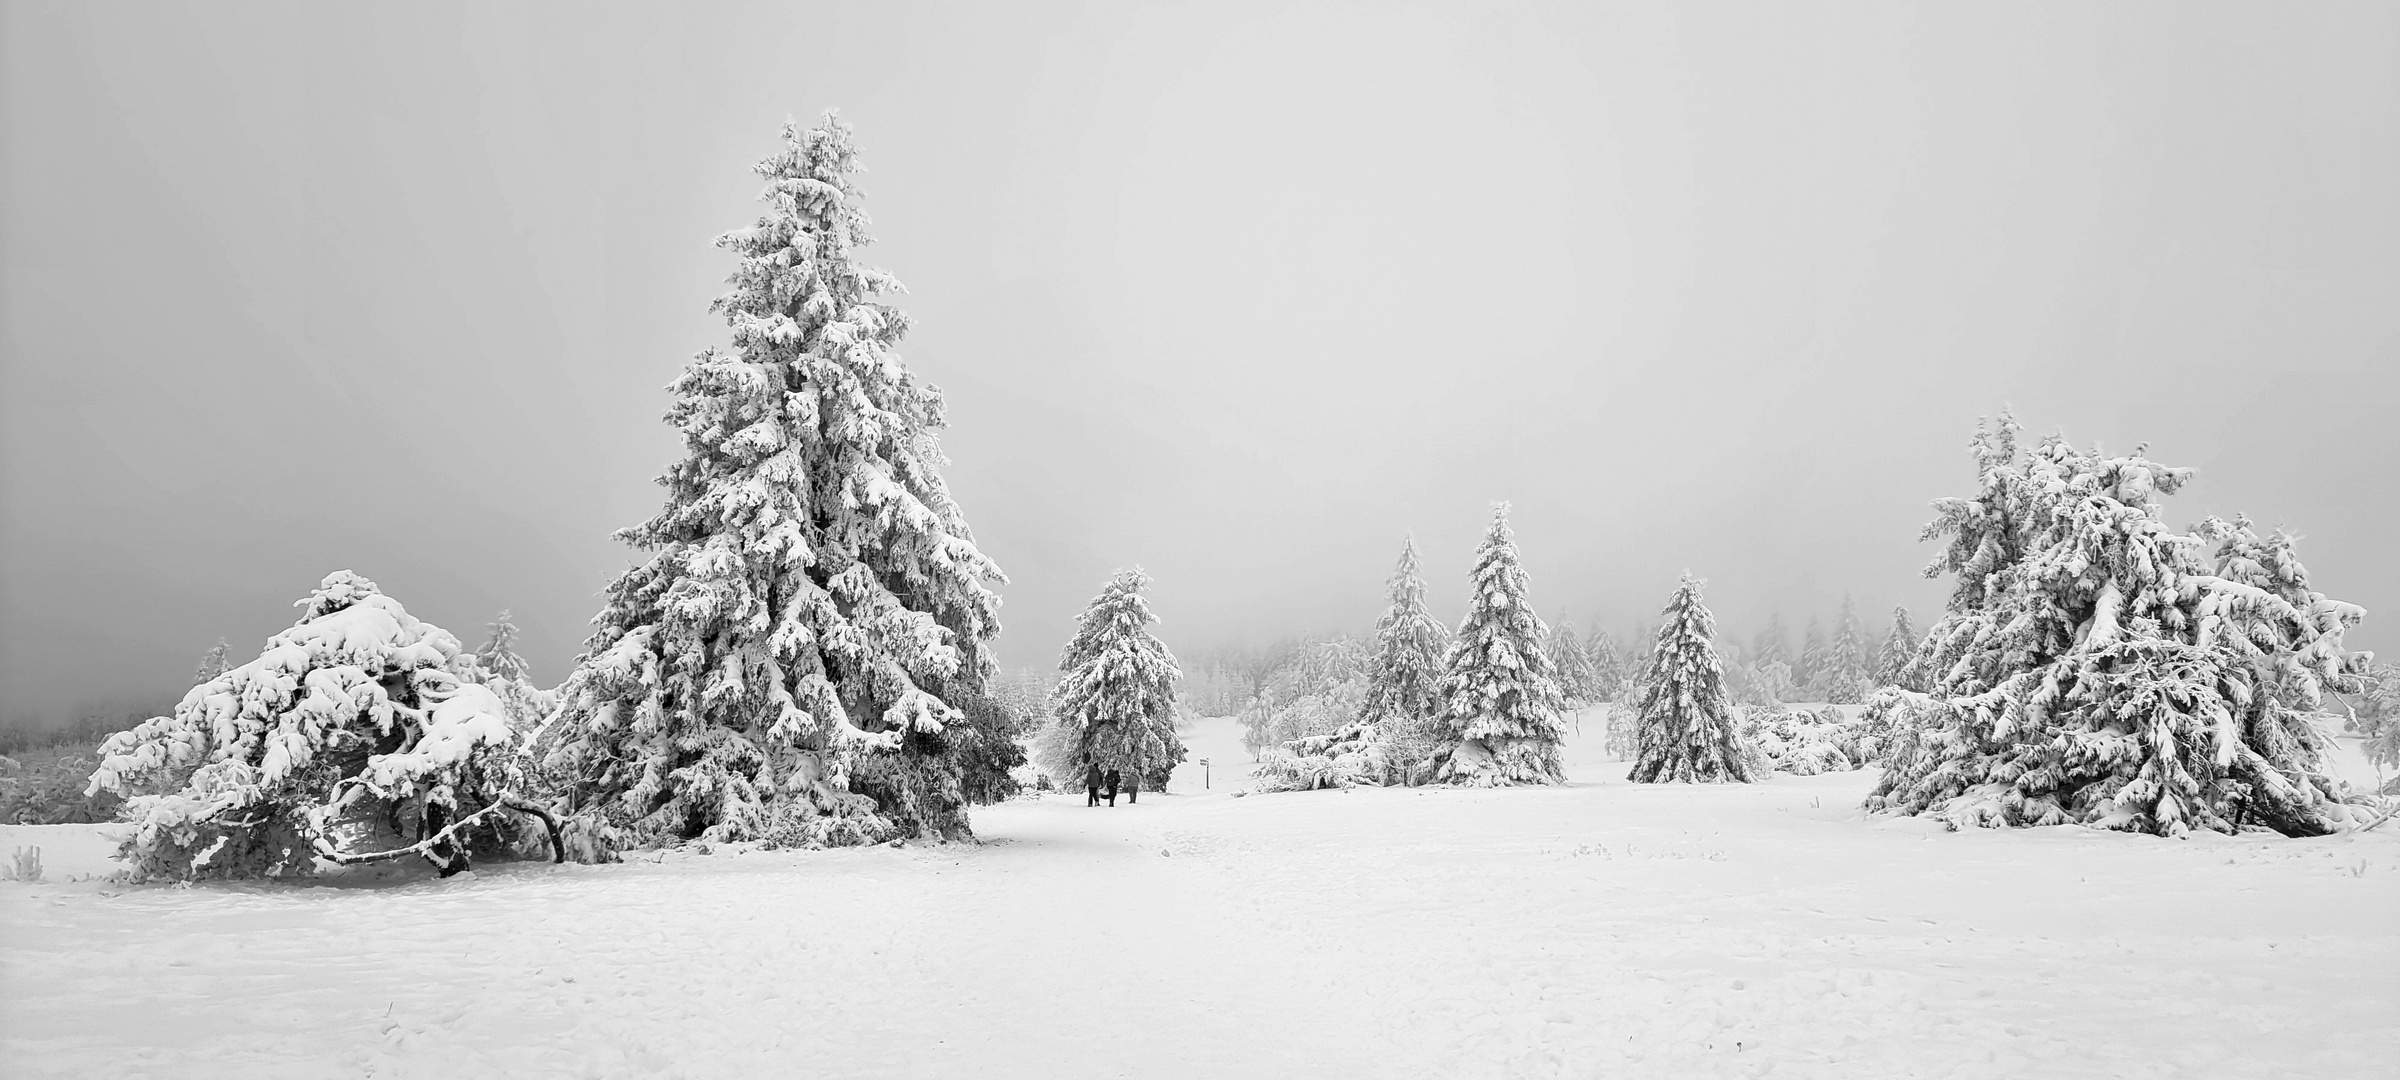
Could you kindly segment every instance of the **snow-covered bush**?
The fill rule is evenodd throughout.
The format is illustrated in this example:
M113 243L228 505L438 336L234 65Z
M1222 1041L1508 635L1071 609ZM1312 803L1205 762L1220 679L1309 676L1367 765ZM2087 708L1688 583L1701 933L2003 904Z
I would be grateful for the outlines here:
M1157 620L1140 593L1150 580L1140 569L1119 571L1083 611L1077 634L1062 653L1054 725L1075 736L1078 763L1091 762L1104 771L1119 771L1129 784L1139 778L1139 790L1163 790L1172 771L1187 755L1175 729L1175 685L1182 675L1170 651L1147 627Z
M1038 725L1028 741L1026 755L1031 766L1048 779L1057 790L1075 793L1083 792L1086 771L1080 731L1076 725L1053 716Z
M2400 667L2387 663L2373 664L2352 695L2356 699L2345 727L2362 737L2362 752L2376 769L2379 778L2378 793L2386 796L2400 795L2400 774L2384 780L2385 773L2400 773Z
M17 757L0 757L0 822L19 824L93 823L114 820L122 801L112 793L87 791L97 761L96 743L71 743L21 751Z
M310 872L318 856L345 863L419 853L448 873L466 866L469 829L520 801L525 784L517 742L496 695L459 677L469 664L452 634L416 619L364 577L338 570L298 604L304 611L297 625L272 637L259 657L192 689L173 713L108 738L87 790L125 797L124 817L136 826L123 849L138 875L152 877L287 875ZM399 839L397 822L414 821L415 844Z
M1780 707L1755 707L1745 711L1740 730L1745 744L1757 752L1756 763L1766 770L1806 776L1827 772L1849 771L1861 767L1856 726L1848 722L1838 710L1829 707L1815 713Z
M2291 835L2321 835L2352 819L2353 793L2325 767L2324 692L2352 687L2365 660L2341 643L2363 612L2313 590L2286 534L2259 535L2243 519L2205 521L2192 533L2177 533L2160 521L2158 499L2177 491L2190 474L2134 455L2109 458L2051 437L2029 453L2019 450L2016 423L2005 415L1974 440L1980 487L1974 498L1941 499L1925 535L1951 538L1929 571L1957 576L1948 607L1909 666L1930 692L1881 691L1872 710L1892 725L1886 768L1869 809L1941 816L1954 825L2084 824L2176 836L2193 828L2231 831L2254 823Z
M853 178L859 168L849 127L830 115L813 129L786 124L780 148L757 167L767 208L754 225L718 238L738 259L729 291L711 305L731 329L731 346L699 352L674 381L669 415L685 450L662 479L666 503L655 517L618 535L650 556L608 586L606 605L536 744L542 766L579 813L597 814L639 844L745 840L803 846L868 842L898 835L964 837L975 793L1001 790L1016 753L1012 738L980 724L969 705L993 675L1000 571L979 549L939 470L942 398L895 354L910 319L886 301L900 283L859 258L870 237Z
M1508 503L1498 503L1472 570L1469 610L1444 659L1444 675L1439 685L1443 747L1437 754L1435 779L1463 785L1496 786L1564 783L1561 748L1565 735L1561 696L1545 647L1548 632L1527 599L1528 583L1508 522Z
M1327 734L1302 738L1263 756L1252 777L1253 789L1260 792L1299 791L1360 786L1381 786L1400 782L1404 774L1382 737L1372 724L1359 722Z
M1281 744L1316 736L1326 736L1357 723L1366 690L1363 679L1355 676L1318 691L1291 700L1274 711L1268 726L1271 737Z
M38 883L43 879L44 873L40 846L13 848L9 864L0 868L0 879L28 883Z

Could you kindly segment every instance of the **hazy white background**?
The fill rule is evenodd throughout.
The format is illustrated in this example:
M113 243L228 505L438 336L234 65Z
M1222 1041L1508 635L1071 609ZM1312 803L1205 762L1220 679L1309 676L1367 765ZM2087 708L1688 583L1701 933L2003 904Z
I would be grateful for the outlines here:
M1971 487L1964 442L1976 417L2009 402L2028 425L2202 469L2171 519L2240 511L2296 529L2321 587L2376 611L2355 642L2400 645L2393 469L2400 456L2400 8L2389 4L1393 5L120 5L12 2L0 10L0 716L168 705L221 634L246 658L325 571L349 566L474 645L495 609L514 607L539 680L562 678L606 579L631 557L608 533L651 514L676 440L657 419L678 364L724 335L705 309L732 263L708 241L755 216L753 164L785 119L837 105L860 132L878 261L911 285L909 360L949 393L951 482L983 544L1009 572L1003 663L1045 667L1109 570L1145 565L1169 642L1183 650L1370 624L1403 532L1415 530L1440 614L1455 618L1489 501L1508 497L1542 614L1623 632L1653 614L1685 567L1704 575L1727 630L1832 612L1845 590L1878 622L1895 602L1932 621L1941 586L1917 578L1926 501Z

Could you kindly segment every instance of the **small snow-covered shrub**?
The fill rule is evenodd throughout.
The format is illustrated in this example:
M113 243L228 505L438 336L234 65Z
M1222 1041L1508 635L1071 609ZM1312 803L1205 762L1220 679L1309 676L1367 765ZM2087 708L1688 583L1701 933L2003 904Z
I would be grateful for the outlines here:
M121 801L112 793L86 791L97 760L94 743L73 743L26 751L14 758L0 757L0 821L22 824L92 823L113 820Z
M1253 775L1253 789L1260 792L1296 791L1359 786L1380 786L1401 781L1405 773L1373 724L1353 723L1331 734L1302 737L1287 744L1284 749L1267 751Z
M1054 718L1041 725L1030 739L1027 753L1029 764L1047 778L1058 790L1070 793L1080 793L1084 790L1085 770L1082 754L1080 732L1074 724Z
M2385 796L2400 795L2400 775L2383 781L2385 772L2400 772L2400 667L2386 662L2373 665L2359 683L2356 704L2351 708L2345 727L2363 738L2362 751L2378 772L2378 794Z
M43 876L41 850L37 845L29 848L17 848L13 850L10 865L0 868L0 877L9 880L30 883L39 882Z
M136 826L123 851L139 876L177 878L304 874L319 857L354 863L419 853L448 873L465 868L471 832L521 795L521 758L502 703L488 688L460 680L466 662L453 635L413 617L364 577L338 570L298 604L304 611L297 625L269 639L261 656L192 689L173 713L108 738L87 790L125 798L125 818ZM398 838L404 830L417 833L414 845Z
M1743 740L1757 753L1757 763L1768 770L1806 776L1851 770L1862 766L1857 754L1857 733L1838 710L1830 706L1816 713L1784 708L1755 708L1747 712L1742 725Z

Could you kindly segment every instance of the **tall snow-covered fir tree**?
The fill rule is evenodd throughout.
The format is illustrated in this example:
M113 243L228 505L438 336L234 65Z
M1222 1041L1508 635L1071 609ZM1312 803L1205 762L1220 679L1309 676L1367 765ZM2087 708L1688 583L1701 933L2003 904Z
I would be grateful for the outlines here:
M1054 693L1058 721L1073 728L1084 761L1141 781L1141 788L1162 790L1170 770L1186 756L1175 730L1176 684L1183 676L1171 652L1147 627L1157 620L1140 593L1150 580L1140 569L1117 572L1081 614L1078 631L1061 655L1061 679Z
M1359 718L1382 729L1383 733L1401 743L1416 743L1429 734L1443 706L1438 687L1448 635L1446 628L1431 614L1425 603L1425 588L1412 538L1408 537L1388 583L1389 603L1376 625L1374 648Z
M1703 582L1687 573L1665 607L1636 709L1636 760L1628 779L1637 782L1748 782L1756 779L1738 734L1733 708L1725 692L1720 661L1714 649L1715 619L1702 602Z
M2353 687L2366 659L2343 648L2343 635L2364 613L2312 589L2287 534L2258 535L2247 521L2206 521L2191 534L2176 533L2160 519L2158 499L2182 487L2190 473L2134 455L2110 457L2050 437L2028 452L2018 447L2016 422L2004 412L1997 424L1979 426L1974 445L1980 489L1974 497L1940 499L1924 535L1950 539L1927 572L1956 576L1945 614L1929 633L1912 667L1928 679L1927 693L1882 690L1869 710L1894 718L1892 742L1870 810L1938 814L1954 825L2080 824L2174 835L2196 828L2229 831L2255 823L2289 835L2321 835L2355 818L2354 794L2328 768L2323 694Z
M195 685L212 681L231 667L229 658L230 642L221 637L219 642L206 652L195 668L194 681Z
M1468 611L1445 657L1440 687L1444 746L1435 779L1479 786L1563 783L1565 776L1560 750L1565 734L1561 695L1546 649L1547 630L1527 600L1527 580L1507 521L1508 503L1499 503L1475 560Z
M1874 683L1877 688L1895 686L1905 689L1920 689L1921 685L1910 677L1910 665L1918 646L1918 640L1905 605L1894 608L1892 625L1877 655L1874 671Z
M1826 662L1818 679L1826 702L1836 704L1859 704L1873 688L1867 650L1867 636L1850 598L1844 595L1834 636L1826 651Z
M681 435L685 453L660 480L668 494L660 514L617 535L650 556L609 585L605 607L537 747L577 813L596 813L640 843L748 839L795 844L857 843L901 835L965 835L970 792L990 788L967 770L1021 762L998 711L980 708L993 667L1000 569L981 552L939 472L943 399L893 352L911 322L882 297L902 291L894 277L859 260L869 236L854 177L859 170L850 127L830 114L810 129L787 123L778 149L757 166L767 209L755 224L717 239L739 262L712 310L727 320L731 344L697 353L674 382L667 420Z

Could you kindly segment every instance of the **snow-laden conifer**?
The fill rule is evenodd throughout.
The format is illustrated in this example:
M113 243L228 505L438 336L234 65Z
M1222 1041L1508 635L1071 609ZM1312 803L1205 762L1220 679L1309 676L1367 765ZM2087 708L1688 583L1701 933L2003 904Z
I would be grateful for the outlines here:
M529 665L515 650L520 630L513 624L511 612L504 608L487 627L487 640L473 655L472 679L491 689L503 702L512 725L519 731L532 732L556 704L556 695L538 687L532 682Z
M1801 650L1793 668L1794 680L1801 694L1813 696L1821 695L1824 689L1823 681L1828 669L1831 642L1818 619L1812 615L1804 633Z
M1388 584L1390 602L1376 624L1374 648L1361 715L1366 721L1395 728L1425 728L1441 710L1438 688L1448 630L1430 613L1425 601L1425 587L1412 537L1408 537Z
M1636 708L1636 762L1628 778L1636 782L1746 782L1755 780L1737 730L1733 708L1725 693L1720 662L1713 646L1716 624L1701 598L1703 582L1687 573L1665 607Z
M1747 665L1742 682L1742 704L1771 709L1795 696L1789 665L1779 660Z
M1455 783L1488 786L1562 783L1565 778L1560 749L1565 734L1561 697L1545 646L1548 631L1527 600L1527 581L1507 520L1508 504L1500 503L1478 552L1472 576L1469 609L1445 658L1441 690L1444 747L1435 778Z
M1614 703L1624 700L1628 663L1620 653L1612 636L1595 621L1589 634L1585 639L1586 664L1591 674L1594 702Z
M206 652L195 668L194 679L195 685L208 682L216 678L230 668L230 641L220 637L219 642Z
M516 650L520 630L514 625L511 610L503 609L487 627L487 640L474 654L478 666L488 677L531 684L530 667Z
M1925 695L1886 689L1869 707L1893 728L1885 769L1870 809L1941 815L1954 825L2084 824L2172 835L2199 828L2229 831L2254 822L2291 835L2322 834L2351 819L2351 794L2325 765L2323 693L2349 687L2365 661L2341 643L2363 612L2313 590L2286 534L2258 535L2245 520L2204 522L2195 535L2177 533L2160 520L2158 499L2182 487L2190 473L2134 455L2114 457L2076 449L2054 435L2029 452L2019 449L2015 421L2004 413L1997 425L1979 426L1974 445L1981 488L1973 498L1940 499L1926 536L1951 538L1928 572L1956 575L1947 610L1921 647L1914 667L1929 678Z
M1918 647L1918 639L1905 606L1896 606L1893 613L1893 621L1877 655L1874 672L1874 683L1877 688L1894 686L1914 690L1922 687L1909 676L1910 664Z
M1563 621L1552 630L1547 647L1565 708L1580 709L1601 699L1601 692L1587 652L1570 626Z
M1388 582L1388 605L1378 620L1358 719L1374 727L1374 737L1388 748L1395 768L1404 771L1420 766L1441 744L1439 717L1443 708L1439 687L1449 635L1447 628L1432 615L1425 602L1425 587L1412 537L1405 537L1402 551Z
M1002 733L978 728L977 701L993 671L1000 571L978 548L941 475L942 398L894 353L910 321L882 298L902 290L895 278L859 260L868 237L850 128L830 114L813 129L786 124L779 149L759 164L767 209L754 225L718 238L740 260L714 310L728 322L732 344L697 353L673 384L668 420L682 436L684 454L661 479L669 494L659 515L618 535L650 556L608 586L606 605L540 742L545 765L581 812L598 813L640 842L753 839L800 844L865 842L896 834L964 834L973 762L1021 761Z
M524 807L522 762L502 704L489 690L461 678L472 662L449 632L418 620L364 577L338 570L302 601L299 622L268 640L262 654L191 689L171 716L154 718L105 740L87 794L107 792L126 798L124 856L140 876L173 878L306 874L319 856L347 863L420 854L449 872L465 868L469 831L506 807ZM413 823L412 836L393 835L394 819Z
M1867 653L1866 633L1849 597L1844 595L1834 635L1826 650L1826 657L1819 679L1824 701L1836 704L1859 704L1873 687Z
M1770 616L1768 624L1753 638L1751 662L1762 665L1772 662L1785 663L1787 671L1791 671L1795 658L1790 650L1788 630L1781 614L1777 613Z
M1084 761L1119 773L1129 782L1139 779L1143 788L1158 790L1186 752L1175 731L1176 683L1183 677L1173 655L1147 627L1157 619L1140 593L1150 580L1139 568L1117 572L1081 615L1077 634L1062 653L1060 682L1054 693L1060 722L1072 726Z

